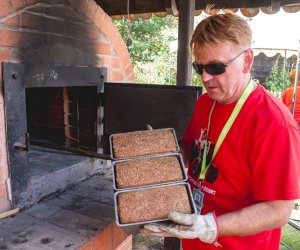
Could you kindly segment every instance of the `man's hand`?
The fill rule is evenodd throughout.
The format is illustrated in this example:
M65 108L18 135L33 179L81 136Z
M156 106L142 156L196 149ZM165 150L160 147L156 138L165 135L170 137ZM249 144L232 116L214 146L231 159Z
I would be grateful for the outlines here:
M169 218L173 223L167 225L153 224L149 224L145 225L142 231L145 235L152 235L166 237L173 237L191 239L198 238L202 241L208 243L212 243L216 242L218 235L218 230L216 221L213 213L209 213L205 215L193 214L185 214L174 212L169 213Z

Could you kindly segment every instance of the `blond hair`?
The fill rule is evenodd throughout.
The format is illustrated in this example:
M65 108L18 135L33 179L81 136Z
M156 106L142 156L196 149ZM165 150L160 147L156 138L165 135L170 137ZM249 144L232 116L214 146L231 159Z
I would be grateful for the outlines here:
M196 44L198 48L202 48L206 45L211 44L217 45L221 45L225 42L230 42L236 45L237 47L245 49L251 47L252 35L252 31L250 27L246 21L240 17L234 14L230 13L223 14L218 14L212 15L206 18L199 23L196 28L192 36L190 43L190 48L192 53L194 53L194 48Z
M294 84L295 82L296 73L296 69L294 69L290 71L289 74L289 78L291 83ZM300 70L298 70L298 77L297 81L299 81L300 74Z

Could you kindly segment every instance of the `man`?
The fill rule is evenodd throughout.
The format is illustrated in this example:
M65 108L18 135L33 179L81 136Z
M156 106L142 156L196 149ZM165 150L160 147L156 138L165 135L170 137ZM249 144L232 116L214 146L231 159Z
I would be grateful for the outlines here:
M280 101L271 95L261 86L252 81L250 71L253 64L254 56L251 47L252 32L246 21L236 15L227 13L211 16L201 21L194 31L190 44L194 59L193 65L196 71L201 77L204 86L207 92L201 96L197 102L193 116L183 137L183 153L189 163L188 178L199 214L187 215L174 212L170 213L169 217L173 224L166 226L154 224L145 225L143 233L153 235L182 238L183 249L217 249L221 245L223 250L242 250L279 249L280 241L281 227L288 222L295 199L299 198L300 135L298 126L292 116Z

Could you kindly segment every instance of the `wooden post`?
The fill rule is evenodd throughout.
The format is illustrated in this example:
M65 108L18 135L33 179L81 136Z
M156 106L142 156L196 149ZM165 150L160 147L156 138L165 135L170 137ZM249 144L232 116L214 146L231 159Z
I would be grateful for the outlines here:
M189 44L192 34L194 27L194 18L195 4L195 0L179 0L179 16L178 39L178 43L177 66L177 72L176 85L187 86L192 84L192 75L191 56L189 48Z

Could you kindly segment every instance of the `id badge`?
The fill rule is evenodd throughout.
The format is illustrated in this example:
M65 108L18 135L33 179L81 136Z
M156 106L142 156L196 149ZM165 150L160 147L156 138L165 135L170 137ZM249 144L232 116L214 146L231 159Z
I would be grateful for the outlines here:
M199 190L195 188L193 190L193 199L198 213L201 213L201 210L203 206L204 193Z

